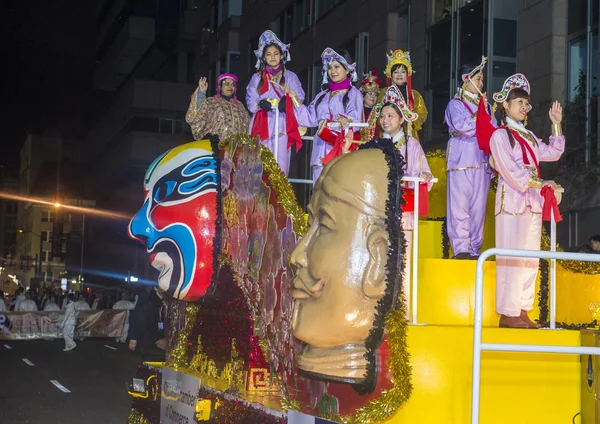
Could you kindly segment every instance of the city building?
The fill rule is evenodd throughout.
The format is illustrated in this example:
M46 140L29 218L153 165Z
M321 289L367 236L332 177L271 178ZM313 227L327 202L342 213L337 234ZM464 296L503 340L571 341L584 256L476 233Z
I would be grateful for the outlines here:
M593 168L598 156L598 0L546 0L530 1L508 0L391 0L379 2L363 0L283 0L275 2L266 0L239 1L207 0L203 7L211 13L198 15L200 34L194 70L198 76L208 76L211 82L221 72L234 72L240 76L239 97L254 71L256 40L264 30L271 29L292 46L292 62L287 66L298 74L310 102L320 90L321 74L320 53L327 47L348 50L355 58L359 74L375 68L382 76L387 54L397 48L410 50L414 70L413 87L423 93L429 114L421 139L426 151L445 147L448 129L443 122L446 105L460 83L459 67L465 63L479 63L483 54L489 59L485 77L487 93L500 87L506 77L518 71L525 74L531 82L533 110L528 123L537 134L548 135L550 128L547 111L552 100L559 100L565 107L565 129L568 140L566 153L558 164L544 169L551 174L568 175L568 169L585 166ZM597 216L600 205L600 196L586 186L585 192L571 190L572 196L567 195L561 208L566 218L560 225L559 240L564 246L573 247L583 243L589 231L600 233L600 221ZM292 156L291 178L308 178L308 148ZM306 202L311 189L294 184L300 199Z
M192 140L191 132L184 119L191 96L196 86L196 75L192 72L198 35L196 16L200 13L194 0L176 2L143 2L102 0L97 3L96 34L96 67L94 82L98 104L96 118L84 143L85 191L87 198L96 199L98 209L113 211L132 216L143 201L143 176L146 169L155 158L174 146ZM127 237L127 220L90 218L86 226L94 235L94 242L87 247L85 272L104 284L121 283L129 273L145 279L153 271L149 266L145 250Z
M77 142L66 142L58 131L48 130L39 135L29 133L21 150L18 186L19 203L7 198L6 204L18 204L18 211L15 221L15 242L13 248L16 259L10 261L6 272L14 275L24 286L39 285L60 285L63 279L74 280L80 283L80 263L83 259L79 255L83 245L82 212L71 207L95 207L95 201L72 198L82 191L78 176L81 171L76 164L80 161L76 148Z

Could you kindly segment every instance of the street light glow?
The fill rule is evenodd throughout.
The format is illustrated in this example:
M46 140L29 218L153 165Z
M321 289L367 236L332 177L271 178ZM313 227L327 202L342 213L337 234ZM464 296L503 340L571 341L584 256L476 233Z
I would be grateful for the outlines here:
M57 208L58 208L62 205L58 202L57 202L53 204L55 205L54 206Z

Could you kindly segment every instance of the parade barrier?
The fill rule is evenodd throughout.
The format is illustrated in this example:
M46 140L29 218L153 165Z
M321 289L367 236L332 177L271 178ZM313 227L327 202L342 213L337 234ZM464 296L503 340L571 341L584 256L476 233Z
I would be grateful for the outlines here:
M0 331L0 339L7 340L27 340L57 338L63 338L61 326L64 318L64 312L7 312L0 315L0 324L2 324L2 331ZM90 310L77 312L77 322L75 332L75 337L99 337L118 338L122 336L124 326L128 311L107 309L108 310Z

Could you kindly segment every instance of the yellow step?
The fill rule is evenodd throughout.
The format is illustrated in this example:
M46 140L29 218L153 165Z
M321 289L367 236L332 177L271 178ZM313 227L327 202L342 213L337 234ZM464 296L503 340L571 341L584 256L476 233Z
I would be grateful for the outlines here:
M482 352L480 422L484 424L527 423L563 424L570 423L574 415L581 410L581 382L580 359L578 355ZM473 327L445 326L409 326L408 341L413 371L413 392L408 402L386 423L437 424L465 424L470 423L472 371L472 351ZM580 346L580 332L563 330L528 330L484 328L482 341L490 343L519 343L555 345Z

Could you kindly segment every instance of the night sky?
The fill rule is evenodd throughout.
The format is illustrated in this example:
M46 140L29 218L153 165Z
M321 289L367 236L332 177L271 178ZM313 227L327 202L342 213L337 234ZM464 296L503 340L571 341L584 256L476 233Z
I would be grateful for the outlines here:
M4 0L2 4L0 14L0 29L2 36L4 57L2 69L3 76L1 94L2 104L1 111L2 127L0 165L14 171L18 170L18 154L28 131L39 133L47 129L59 129L66 139L74 140L85 138L93 111L93 88L95 13L94 1L88 0Z

